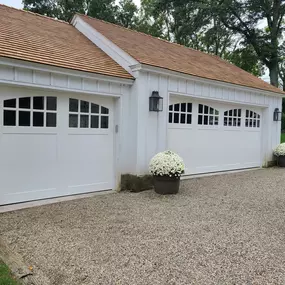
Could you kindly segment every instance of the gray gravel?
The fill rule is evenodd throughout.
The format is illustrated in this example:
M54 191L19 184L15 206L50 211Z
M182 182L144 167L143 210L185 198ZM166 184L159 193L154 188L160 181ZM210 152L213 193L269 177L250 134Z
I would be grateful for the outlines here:
M200 178L183 181L180 193L175 196L160 196L151 191L139 193L124 193L105 195L22 210L0 215L0 235L19 253L23 256L28 265L33 265L37 277L47 276L50 280L50 284L58 285L129 284L133 285L182 284L285 284L285 169L269 169Z

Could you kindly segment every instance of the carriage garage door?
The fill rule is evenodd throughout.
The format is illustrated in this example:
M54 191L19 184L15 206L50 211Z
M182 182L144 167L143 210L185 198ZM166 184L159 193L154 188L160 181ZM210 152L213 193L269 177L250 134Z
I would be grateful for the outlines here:
M0 204L6 204L94 191L114 188L114 179L113 158L114 154L113 135L113 99L91 96L55 94L47 92L24 91L16 93L14 89L3 88L1 94L1 122L0 145L1 158L0 163Z
M170 99L168 125L168 148L176 152L183 157L186 169L185 174L194 174L257 167L261 167L261 153L262 109L247 106L231 105L207 101L193 100L183 97L173 97Z

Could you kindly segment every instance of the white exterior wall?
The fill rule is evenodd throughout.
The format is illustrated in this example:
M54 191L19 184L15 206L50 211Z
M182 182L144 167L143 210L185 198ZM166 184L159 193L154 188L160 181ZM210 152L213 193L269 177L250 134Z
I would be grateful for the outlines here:
M136 84L141 87L137 90L132 89L132 97L134 93L139 92L138 128L137 163L136 168L137 174L144 174L148 173L148 165L152 156L158 152L167 149L168 111L169 95L179 95L200 98L204 100L211 100L243 105L257 106L263 108L262 139L263 165L266 166L268 161L272 161L272 150L276 145L280 143L281 122L273 122L273 113L275 108L282 109L282 100L281 95L268 94L264 91L251 89L233 85L216 82L212 82L203 79L183 76L180 77L148 71L140 71L139 77L137 77ZM149 95L156 89L163 98L163 112L149 112Z

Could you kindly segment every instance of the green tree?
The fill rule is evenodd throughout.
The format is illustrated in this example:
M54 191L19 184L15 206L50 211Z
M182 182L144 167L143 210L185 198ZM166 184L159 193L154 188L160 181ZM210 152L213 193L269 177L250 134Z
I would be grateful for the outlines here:
M270 75L270 81L273 86L278 86L278 72L280 41L284 27L285 4L284 0L232 0L208 1L204 0L204 7L205 9L214 11L219 18L227 28L240 35L244 38L245 43L253 47L260 61L268 67ZM262 21L266 21L267 29L261 28Z
M118 9L116 17L116 22L121 25L127 28L136 28L137 23L138 19L138 8L132 0L120 0Z
M245 46L241 46L228 53L225 57L227 60L246 71L251 73L256 76L262 76L264 73L264 69L263 65L260 61L253 47L249 45Z

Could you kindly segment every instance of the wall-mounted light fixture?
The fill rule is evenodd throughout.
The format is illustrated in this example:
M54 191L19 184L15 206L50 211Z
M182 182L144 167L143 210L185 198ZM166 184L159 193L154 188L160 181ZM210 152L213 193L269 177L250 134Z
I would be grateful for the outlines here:
M275 108L273 115L273 121L281 121L282 117L282 112L278 109L280 108Z
M163 110L163 98L160 96L158 91L152 91L152 95L149 98L149 111L151 111L158 112Z

